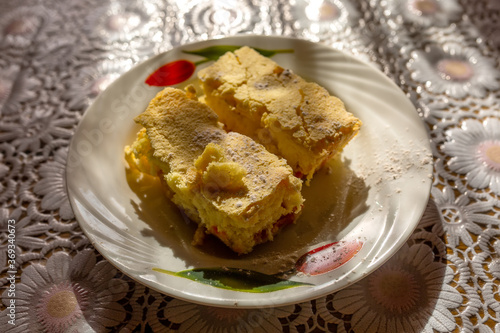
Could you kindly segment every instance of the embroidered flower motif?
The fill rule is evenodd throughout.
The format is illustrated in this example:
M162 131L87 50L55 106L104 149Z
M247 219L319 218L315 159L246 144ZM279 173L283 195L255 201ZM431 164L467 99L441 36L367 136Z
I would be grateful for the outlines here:
M9 270L15 271L17 268L23 257L22 251L19 250L19 247L28 250L38 250L46 245L45 241L37 236L43 235L50 227L45 223L34 222L29 216L23 216L23 208L17 208L9 214L8 210L3 207L0 211L0 230L3 230L0 234L0 261L2 264L0 271L3 272ZM16 255L15 262L6 260L14 260L8 257L7 248L9 244L15 244L17 256ZM15 243L9 243L9 220L15 221L15 224L10 224L10 228L15 227Z
M399 0L388 2L388 11L401 14L404 20L412 23L415 25L423 27L438 26L443 27L448 25L452 22L457 20L462 10L456 0Z
M263 15L269 16L269 8L253 5L251 1L244 0L232 1L212 1L196 0L188 2L185 6L178 3L180 15L180 24L185 26L186 30L182 38L181 42L187 42L188 40L213 38L225 36L251 32L255 34L264 34L270 30L263 21L267 21L268 17L263 18Z
M500 302L499 304L498 299L500 296L500 291L498 288L498 283L492 282L488 282L483 286L482 291L482 296L487 306L497 313L500 312ZM495 332L497 332L500 327L500 323L498 323ZM489 331L484 331L487 332Z
M386 332L434 331L447 332L453 330L456 326L455 319L449 309L458 308L462 302L462 297L458 291L449 285L453 278L453 271L443 263L433 261L434 256L431 248L424 244L417 244L410 247L406 245L388 262L379 269L361 281L335 294L332 303L335 309L344 314L352 314L351 322L353 331L358 332Z
M473 242L471 234L480 235L483 229L476 223L489 224L499 224L499 221L494 217L488 215L485 213L491 210L492 204L488 202L479 201L471 204L469 199L466 195L462 195L456 198L452 188L446 187L441 191L434 187L431 192L438 211L440 212L440 217L441 223L435 224L432 230L439 235L443 235L443 229L446 234L448 247L454 248L458 246L460 239L466 246L472 246Z
M359 18L359 14L349 1L337 0L298 0L293 3L297 12L295 16L297 20L295 23L299 29L305 29L315 34L319 37L330 35L333 33L340 33L349 29L351 24Z
M452 156L448 163L450 169L460 174L465 174L468 182L471 187L482 189L489 187L496 194L500 195L500 120L493 118L488 118L483 122L473 119L465 120L462 124L461 128L455 128L451 129L447 132L447 136L451 139L443 145L443 151L450 156Z
M476 285L476 288L480 288L480 293L475 289L475 293L481 296L481 300L475 302L469 301L472 304L484 304L483 309L485 313L484 322L490 317L495 322L496 318L490 314L500 313L500 304L498 300L500 296L500 290L498 287L498 281L500 278L500 260L499 256L500 250L500 230L494 229L490 229L486 232L484 232L478 240L480 251L475 251L477 247L472 248L468 250L466 258L470 258L470 266L477 280L485 281L480 285ZM486 325L480 328L480 332L494 332L486 329ZM500 327L497 323L495 333ZM478 308L474 313L480 311ZM459 284L461 287L464 283Z
M229 1L212 1L196 0L191 2L186 6L180 6L182 20L181 24L185 24L187 32L192 38L201 39L213 38L217 36L232 35L239 33L251 31L258 34L262 29L261 16L259 12L259 7L252 5L251 2L245 0Z
M469 94L476 97L483 97L486 93L486 89L495 90L500 88L498 81L499 74L492 64L491 60L482 56L478 50L470 47L464 47L458 44L449 43L444 44L442 48L435 46L429 46L423 51L414 51L411 55L412 59L408 63L412 79L424 84L426 89L431 92L440 94L443 93L455 98L463 98Z
M69 63L73 68L79 66L75 64L81 61L78 57L83 55L81 49L85 47L77 35L62 34L55 38L45 39L43 43L37 44L37 52L33 56L34 67L43 66L46 72L57 71L67 71ZM45 88L50 89L54 88L62 84L60 80L55 80L49 75L45 75L44 80Z
M125 318L125 310L122 305L117 302L125 296L128 290L127 282L114 278L116 271L107 261L96 262L96 256L92 250L87 249L80 252L73 258L64 252L57 252L50 256L45 265L35 263L25 268L21 276L21 281L16 284L16 325L10 332L25 332L29 327L29 331L69 332L82 327L99 332L106 331L106 327L117 325ZM6 294L8 290L2 296L6 306L9 299ZM7 317L6 313L1 313L2 317Z
M25 47L29 45L42 23L42 19L40 16L40 8L29 7L22 7L7 13L9 14L3 16L0 21L0 41L7 45L17 47Z
M121 2L112 2L107 6L103 7L103 9L94 11L89 18L89 26L93 28L96 34L106 40L112 42L129 42L134 38L147 32L151 27L155 20L152 16L156 11L154 6L146 2L142 3L134 2L129 4Z
M32 100L36 97L35 91L39 90L40 86L40 82L35 78L29 77L27 73L21 72L20 73L19 66L14 65L7 69L0 70L0 113L6 115L14 114L14 113L19 112L20 107L20 103Z
M73 283L64 282L53 286L44 292L41 296L40 301L37 306L36 311L38 317L43 327L51 331L62 332L64 329L73 325L77 319L82 317L83 312L82 310L88 307L87 291L77 284Z
M179 332L195 332L216 331L232 333L241 332L251 333L258 329L267 332L282 332L282 322L288 322L289 327L305 324L312 314L310 302L301 304L301 312L295 313L295 305L281 307L268 309L246 309L226 308L210 307L173 299L161 310L163 315L170 321L179 324ZM148 320L157 327L154 323L158 321L159 314L157 313L160 309L154 309L148 313ZM156 306L160 305L159 301Z
M86 108L90 103L94 99L102 92L115 80L122 74L132 67L133 64L131 60L115 61L104 61L97 65L83 69L77 76L77 78L71 81L67 90L67 93L63 94L63 98L69 100L69 108L76 110L80 110Z
M335 294L331 294L324 297L319 298L315 300L316 304L316 317L320 317L314 321L318 323L318 328L326 332L329 331L328 324L333 324L337 325L335 332L340 333L346 333L345 325L343 315L335 311L332 308L330 303Z
M472 257L469 260L472 271L476 277L484 281L490 281L500 276L500 265L499 261L495 252L488 249L486 252L482 252L474 253L474 251L470 251L469 257ZM482 295L485 297L486 293ZM500 303L498 307L500 310Z
M18 152L25 152L29 151L34 152L38 151L45 144L52 144L59 139L69 139L73 133L72 129L77 121L76 117L71 117L68 115L54 115L51 110L38 110L31 114L23 114L18 118L19 122L6 122L0 123L0 141L10 142L12 146L16 147Z
M36 194L44 196L41 203L42 208L46 210L59 210L59 214L62 219L72 219L74 215L70 205L66 191L65 176L65 170L67 153L67 149L58 149L55 154L54 160L46 163L40 167L39 172L41 179L35 186L33 190Z

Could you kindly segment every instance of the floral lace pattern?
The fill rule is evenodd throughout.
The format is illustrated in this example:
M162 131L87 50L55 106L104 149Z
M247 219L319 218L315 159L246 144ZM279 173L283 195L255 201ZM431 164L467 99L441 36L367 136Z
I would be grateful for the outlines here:
M3 291L0 307L0 325L14 332L118 331L131 332L203 331L224 332L404 332L411 331L440 332L500 332L500 38L497 30L500 17L498 1L492 0L467 1L459 0L298 0L178 1L52 0L44 1L26 0L21 3L2 1L0 19L0 283ZM336 293L300 304L268 309L220 309L193 304L162 295L133 281L112 267L91 245L78 226L68 202L64 177L69 143L85 109L107 85L138 62L183 43L229 35L247 33L299 37L323 43L352 54L378 67L407 94L427 126L434 156L434 182L428 207L418 226L405 246L382 267L364 279ZM9 324L9 289L15 280L17 325ZM16 220L15 260L9 258L9 223Z

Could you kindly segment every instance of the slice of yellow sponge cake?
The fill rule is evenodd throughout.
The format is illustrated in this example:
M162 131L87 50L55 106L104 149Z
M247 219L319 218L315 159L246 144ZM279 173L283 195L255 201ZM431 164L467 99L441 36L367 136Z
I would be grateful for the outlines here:
M175 88L166 88L157 94L143 113L134 119L144 127L139 133L137 139L132 145L125 148L126 157L129 165L149 174L159 175L172 201L200 226L194 237L194 243L200 243L205 233L214 234L235 252L242 254L250 252L255 245L272 239L283 225L293 222L301 211L303 200L300 192L302 184L301 180L293 176L293 171L284 160L268 152L264 147L248 137L234 132L226 133L218 121L217 115L206 105L196 100L195 94L188 89L188 94Z
M205 102L219 115L221 122L225 124L227 130L241 133L251 137L261 143L271 152L285 158L298 177L306 176L308 180L312 178L314 172L337 152L343 149L350 139L356 135L362 122L346 110L342 101L329 94L327 90L315 83L307 82L289 70L283 68L270 59L261 55L250 47L243 47L233 52L228 52L212 65L199 71L198 75L205 93Z

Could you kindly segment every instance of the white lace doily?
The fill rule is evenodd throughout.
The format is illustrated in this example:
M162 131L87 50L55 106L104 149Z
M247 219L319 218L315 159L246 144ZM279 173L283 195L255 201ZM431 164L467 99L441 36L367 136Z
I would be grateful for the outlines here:
M496 0L303 0L167 1L29 0L17 2L0 0L0 284L3 293L0 308L0 326L11 332L59 332L82 331L158 332L167 331L194 332L453 332L500 332L500 32L500 2ZM243 33L292 36L320 42L350 53L376 66L400 86L414 104L428 129L434 156L434 184L426 213L405 247L380 269L361 281L341 291L313 301L279 308L250 310L213 308L180 301L148 289L117 271L95 251L81 231L69 205L64 178L67 150L73 133L85 109L108 84L135 64L172 47L188 42ZM15 327L12 322L9 291L15 293Z

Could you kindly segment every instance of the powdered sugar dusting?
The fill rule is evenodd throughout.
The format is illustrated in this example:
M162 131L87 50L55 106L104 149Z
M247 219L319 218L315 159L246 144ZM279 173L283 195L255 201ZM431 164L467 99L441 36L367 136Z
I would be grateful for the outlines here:
M366 157L357 165L356 170L359 176L364 179L373 178L369 183L379 185L383 183L398 180L404 177L412 178L416 175L421 175L423 171L428 169L429 165L433 163L433 157L429 150L423 143L410 140L404 143L404 144L390 136L382 139L384 148L371 153L369 162ZM421 182L425 182L433 177L430 172ZM397 188L396 193L400 193L402 188ZM407 133L410 130L406 128Z

